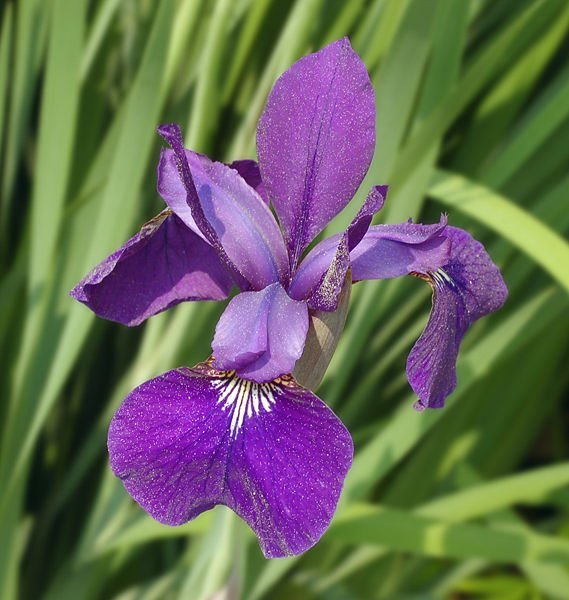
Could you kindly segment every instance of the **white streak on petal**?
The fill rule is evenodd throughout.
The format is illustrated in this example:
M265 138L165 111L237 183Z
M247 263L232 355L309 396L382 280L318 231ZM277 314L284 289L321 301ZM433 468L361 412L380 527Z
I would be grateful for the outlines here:
M265 412L270 412L277 396L281 393L280 386L272 382L260 384L252 381L239 378L236 374L232 373L226 377L212 380L212 387L221 392L216 404L224 411L228 410L231 418L229 426L232 437L236 437L246 420L260 414L262 408Z

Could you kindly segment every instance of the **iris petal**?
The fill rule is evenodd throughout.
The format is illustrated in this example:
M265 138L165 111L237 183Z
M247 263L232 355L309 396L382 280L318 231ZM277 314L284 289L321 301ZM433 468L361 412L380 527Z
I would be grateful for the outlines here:
M242 293L233 298L218 322L212 346L215 358L214 367L222 369L236 369L240 376L259 382L269 381L281 375L292 371L295 363L302 354L308 329L308 311L305 303L291 299L279 283L275 283L260 291Z
M184 368L168 372L141 385L126 398L111 422L108 439L111 467L132 497L156 520L169 525L180 525L218 504L226 505L246 521L255 533L266 557L279 557L299 554L315 544L327 528L335 510L346 474L352 462L353 446L349 433L335 415L320 399L288 377L264 385L242 380L231 373L217 372L204 364L193 369Z
M335 235L320 242L311 250L301 263L293 278L289 291L292 298L299 299L311 298L311 305L318 310L332 311L336 308L343 278L351 264L351 260L346 254L346 247L351 252L361 242L369 228L374 215L382 208L388 191L388 186L373 186L362 206L343 235ZM334 291L330 294L330 279L340 284L334 286ZM324 303L319 300L323 295L328 298Z
M168 211L164 211L142 227L138 233L91 271L70 293L72 297L85 304L100 317L130 326L138 325L148 318L185 300L221 300L227 297L232 286L232 279L220 262L214 249L184 225L180 219Z
M302 251L327 223L347 205L362 181L371 161L375 146L375 105L374 92L364 64L351 47L348 39L344 38L329 45L317 53L302 58L280 77L273 88L257 128L257 146L262 177L283 228L293 271L300 258Z
M387 197L388 189L388 185L377 185L371 189L362 206L350 224L347 230L350 251L354 249L360 242L367 232L371 224L373 218L382 208Z
M228 165L230 167L238 172L241 177L245 180L247 184L255 190L267 205L269 204L269 198L264 184L262 180L258 163L256 161L249 159L243 159L234 161Z
M185 150L189 170L197 194L198 216L187 200L187 192L181 177L176 155L173 151L164 149L161 154L158 170L158 191L172 211L189 227L215 247L219 245L232 264L249 285L239 285L243 289L260 289L276 281L286 282L288 278L288 258L280 230L269 208L256 191L248 185L235 169L221 163L213 161L202 155Z
M442 407L445 399L456 387L456 361L461 340L471 324L483 316L500 308L507 297L507 290L499 271L480 243L463 230L447 226L446 216L442 216L439 224L425 225L407 222L396 225L383 225L371 226L350 254L353 281L391 278L411 273L427 280L433 288L433 308L426 328L410 353L407 363L408 380L419 399L416 405L417 409ZM288 291L295 298L301 298L318 287L318 279L337 254L339 235L319 243L301 264Z
M456 361L460 343L468 328L481 317L499 309L507 299L507 288L498 269L485 250L482 244L475 240L466 232L458 228L448 227L445 232L452 244L451 256L445 265L427 276L433 289L433 306L427 326L413 348L407 360L407 374L409 382L419 399L415 406L418 409L443 407L446 397L456 388Z
M335 311L338 306L339 297L350 266L350 259L348 235L344 233L341 237L331 262L328 268L321 278L318 284L312 291L308 299L308 303L310 307L318 311L331 312Z
M390 278L412 273L429 273L446 264L450 254L451 241L445 233L447 225L446 217L442 216L439 224L425 225L408 222L395 225L381 225L371 226L359 244L351 253L352 273L354 281Z

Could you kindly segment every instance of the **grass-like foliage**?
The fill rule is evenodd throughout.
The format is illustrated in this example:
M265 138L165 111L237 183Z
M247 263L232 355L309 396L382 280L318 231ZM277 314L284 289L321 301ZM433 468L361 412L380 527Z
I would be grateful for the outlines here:
M569 70L567 66L569 6L565 0L214 0L7 0L0 16L0 597L62 600L208 598L280 599L569 598L569 368ZM249 529L221 507L178 529L158 525L132 502L107 465L106 428L113 411L132 387L169 368L193 364L207 356L220 306L185 303L133 330L100 320L67 296L73 284L163 207L155 191L155 167L161 142L154 129L158 123L176 121L184 126L186 146L224 161L255 156L255 125L274 81L297 58L347 34L367 66L377 93L378 137L375 159L358 198L327 230L338 231L348 223L372 183L392 184L381 221L394 223L410 217L435 223L441 212L481 240L502 270L511 294L504 309L475 326L465 340L458 364L459 385L444 410L416 413L405 377L405 357L426 320L430 300L424 284L411 280L356 284L346 329L319 392L350 428L356 444L355 461L332 527L315 548L299 558L265 561Z

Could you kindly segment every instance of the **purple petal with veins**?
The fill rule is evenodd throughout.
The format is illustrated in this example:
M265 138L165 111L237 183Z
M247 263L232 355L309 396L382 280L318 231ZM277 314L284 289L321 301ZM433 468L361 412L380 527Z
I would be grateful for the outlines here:
M300 554L314 545L326 530L334 513L346 475L352 461L353 447L350 435L337 417L320 399L288 377L272 382L257 384L201 365L193 369L184 368L168 372L139 386L124 401L111 422L108 439L111 467L132 497L156 520L167 525L180 525L219 504L229 507L245 520L255 533L266 557L280 557Z
M328 222L346 206L363 180L372 158L375 146L375 105L374 92L364 64L351 47L348 39L344 38L311 55L302 58L279 78L270 95L257 129L257 147L262 177L283 229L290 257L291 270L298 264L303 250Z
M138 233L91 271L70 293L72 297L85 304L100 317L129 326L138 325L148 318L185 300L224 300L228 295L233 283L231 278L211 247L183 224L179 218L167 211L163 212L145 225Z
M353 281L390 278L412 273L429 273L444 265L450 256L451 242L445 231L447 224L446 216L442 216L439 224L431 225L424 225L407 222L396 225L381 225L371 226L357 247L351 253L352 275Z
M481 244L462 229L447 227L445 232L452 244L452 251L449 259L443 267L425 276L433 288L433 307L427 326L411 351L407 361L407 374L409 382L419 399L415 406L418 410L443 407L445 399L456 388L456 361L460 343L468 328L478 319L497 310L504 304L508 292L500 272Z

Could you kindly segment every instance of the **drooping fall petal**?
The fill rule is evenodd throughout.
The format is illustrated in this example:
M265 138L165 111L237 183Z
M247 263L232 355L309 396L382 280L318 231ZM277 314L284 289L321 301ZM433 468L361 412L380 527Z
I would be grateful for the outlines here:
M91 271L70 293L72 297L85 304L100 317L130 326L138 325L148 318L185 300L221 300L227 298L233 282L212 248L185 225L179 218L168 211L164 211L142 227L138 233Z
M180 525L218 504L226 505L246 521L255 533L266 557L281 557L302 553L316 543L329 525L337 504L346 474L352 462L353 446L349 433L330 409L318 398L289 377L263 384L242 380L233 374L220 372L203 365L192 369L184 368L168 372L139 386L124 401L111 422L108 438L111 467L132 497L157 521L170 525Z
M499 271L481 244L461 229L449 227L444 215L438 224L426 225L407 222L396 225L383 225L371 226L358 244L349 254L353 281L390 278L409 274L416 275L428 281L433 289L433 308L426 328L410 353L407 364L407 373L410 384L419 398L416 409L442 407L445 399L456 387L456 361L461 340L468 329L477 319L501 307L507 296L507 290ZM289 291L293 298L310 297L310 290L318 289L318 280L327 264L336 259L339 236L334 236L318 244L300 265Z
M451 242L451 256L443 267L426 276L433 289L433 306L427 326L409 354L407 362L408 381L420 400L414 406L418 409L443 407L445 399L456 387L456 361L460 343L468 328L478 319L497 310L504 304L508 292L500 272L482 245L462 229L447 226L446 233Z

